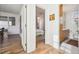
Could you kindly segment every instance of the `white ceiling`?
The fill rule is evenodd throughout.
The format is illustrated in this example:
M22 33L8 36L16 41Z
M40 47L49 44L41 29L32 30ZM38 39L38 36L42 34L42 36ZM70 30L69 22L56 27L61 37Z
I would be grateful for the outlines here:
M78 5L79 4L65 4L63 5L64 7L64 12L66 12L74 10Z
M22 5L23 4L0 4L0 11L8 12L12 13L16 13L16 14L20 13ZM72 10L79 4L64 4L64 12L67 12ZM47 5L43 4L38 4L37 6L41 7L39 8L45 9L45 6ZM40 10L39 9L39 11L40 11Z
M37 7L44 9L46 8L46 4L37 4Z
M16 14L20 13L20 12L22 5L20 4L0 4L0 11L8 12L12 13L16 13Z

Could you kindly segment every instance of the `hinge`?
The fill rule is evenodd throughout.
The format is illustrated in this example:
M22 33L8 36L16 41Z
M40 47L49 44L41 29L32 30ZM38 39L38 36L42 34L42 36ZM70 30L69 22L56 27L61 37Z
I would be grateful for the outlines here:
M26 46L27 46L26 42L25 45Z
M25 23L25 28L27 26Z
M26 8L27 8L26 4L25 7Z

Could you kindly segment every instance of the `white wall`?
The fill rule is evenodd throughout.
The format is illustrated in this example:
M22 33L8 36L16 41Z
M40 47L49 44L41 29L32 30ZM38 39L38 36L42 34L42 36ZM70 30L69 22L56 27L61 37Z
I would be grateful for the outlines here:
M53 45L55 48L59 48L60 43L59 34L59 6L60 5L56 4L52 7L54 7L54 11L53 11L55 14L55 20L53 26Z
M36 26L35 28L36 24L36 21L35 23L36 19L36 15L35 17L36 12L35 11L35 5L28 5L30 4L26 5L23 5L23 7L21 11L21 15L22 23L21 21L22 25L22 31L21 36L22 40L21 38L22 42L22 45L25 51L27 50L27 53L29 53L33 51L34 49L35 51L36 45L36 39L35 41L36 37ZM26 8L24 7L26 6ZM26 28L25 26L26 24ZM26 44L26 45L25 46L25 44Z
M50 12L51 10L50 11L51 7L50 5L46 5L45 12L45 43L48 44L52 45L53 41L52 37L53 39L53 33L52 26L53 28L52 24L53 24L49 19ZM53 6L52 5L52 7L53 7ZM53 10L53 9L52 8L52 10Z
M20 18L18 14L9 13L0 11L0 16L6 16L11 17L15 17L16 21L15 19L15 26L10 26L8 27L7 25L8 29L9 34L19 34L20 32L20 28L19 30L20 26Z
M26 47L27 43L26 38L27 40L26 31L27 29L26 24L27 18L26 20L27 14L26 15L27 11L26 13L27 9L26 7L25 9L25 5L23 5L21 11L20 15L21 13L21 24L22 28L21 26L22 32L20 35L21 35L21 39L22 45L25 51L26 51L27 45Z
M27 7L27 53L34 51L36 48L36 26L35 28L36 24L36 12L35 5L33 4L28 4Z
M4 27L6 29L8 29L8 21L0 21L0 29Z

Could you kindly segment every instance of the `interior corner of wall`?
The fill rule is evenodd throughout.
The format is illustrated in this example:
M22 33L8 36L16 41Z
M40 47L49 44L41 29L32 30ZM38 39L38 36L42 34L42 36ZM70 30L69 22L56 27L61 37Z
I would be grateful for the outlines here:
M59 40L59 36L57 35L53 35L53 47L54 47L58 49L59 49L59 44L60 46Z

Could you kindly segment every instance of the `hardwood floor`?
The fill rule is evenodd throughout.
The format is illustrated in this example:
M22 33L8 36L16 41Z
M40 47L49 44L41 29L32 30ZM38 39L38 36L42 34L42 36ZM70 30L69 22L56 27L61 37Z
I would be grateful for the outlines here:
M36 48L41 48L44 44L45 46L45 40L42 35L40 35L36 37Z
M21 40L19 36L15 35L13 35L9 36L9 38L5 41L4 42L4 43L0 45L0 54L22 54L23 53L24 54L25 53L21 45Z
M42 46L41 44L41 47L36 49L36 50L30 53L31 54L61 54L65 53L61 50L58 50L55 48L47 44L48 45L44 45Z
M19 37L15 35L13 36L9 36L8 40L4 41L5 43L1 45L0 46L0 54L26 54L26 53L23 49L21 45L21 41L20 37ZM44 41L40 41L37 45L37 49L34 51L28 54L61 54L64 53L60 50L58 50L51 46L46 44L44 44ZM40 36L39 38L41 39ZM38 41L39 41L39 40L38 39Z
M38 36L36 37L37 39L36 43L37 41L37 49L29 54L62 54L64 52L62 50L58 50L55 48L49 45L44 43L44 39L43 41L41 36Z

